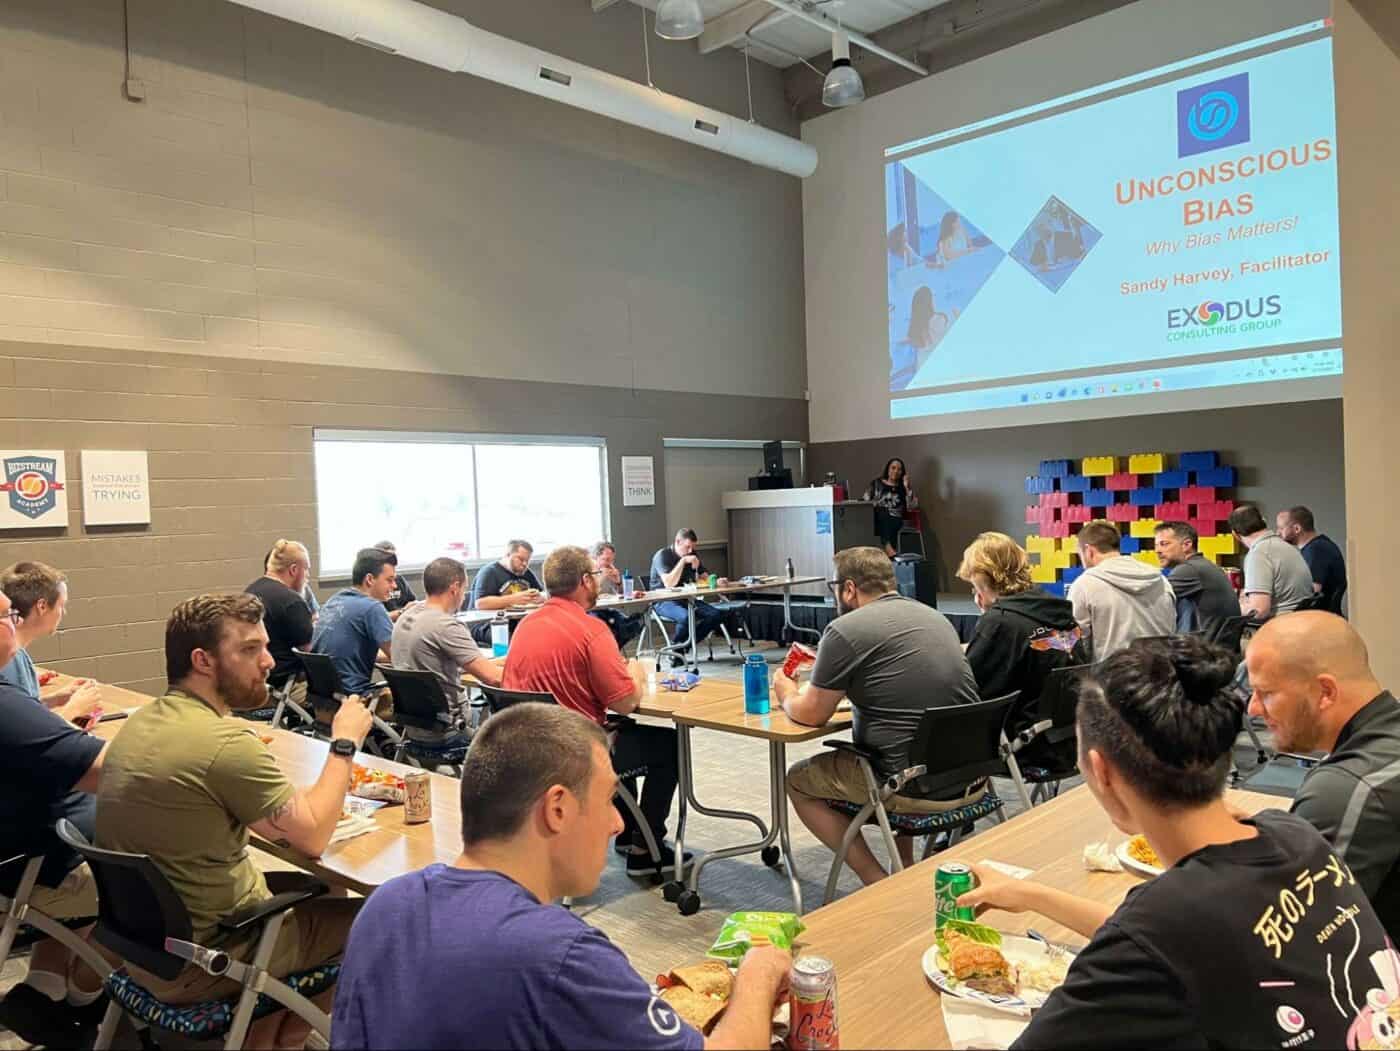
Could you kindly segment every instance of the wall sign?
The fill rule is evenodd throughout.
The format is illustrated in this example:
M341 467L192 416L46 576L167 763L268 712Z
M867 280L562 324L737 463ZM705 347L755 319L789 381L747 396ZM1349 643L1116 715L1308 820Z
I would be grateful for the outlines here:
M623 506L655 506L654 463L652 456L621 456L623 495Z
M5 497L0 504L0 529L25 529L67 527L67 508L64 452L60 451L13 450L0 452L4 475L0 485Z
M147 451L106 451L84 450L81 455L84 525L99 525L149 524L151 520L148 461Z

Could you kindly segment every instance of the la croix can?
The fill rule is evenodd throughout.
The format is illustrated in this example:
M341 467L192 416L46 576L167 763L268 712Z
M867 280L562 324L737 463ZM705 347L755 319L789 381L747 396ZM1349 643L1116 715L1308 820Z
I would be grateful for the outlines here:
M790 1022L786 1047L791 1051L836 1051L840 1047L837 1005L837 981L834 965L823 957L809 955L798 958L793 964L790 975Z
M405 789L405 809L404 820L406 824L418 824L430 822L432 815L431 777L427 770L410 771L404 775Z
M935 876L935 901L936 929L941 929L949 919L973 922L976 917L974 908L957 906L957 898L974 888L974 877L968 865L957 862L946 862L938 866Z

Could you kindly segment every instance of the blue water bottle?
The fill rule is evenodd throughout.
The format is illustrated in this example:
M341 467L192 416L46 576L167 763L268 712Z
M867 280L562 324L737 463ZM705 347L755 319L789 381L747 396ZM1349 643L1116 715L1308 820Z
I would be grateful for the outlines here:
M744 688L745 708L746 714L767 715L770 711L769 678L769 669L763 654L750 653L745 657L744 676Z
M633 578L629 571L623 570L621 576L621 593L624 598L630 598L633 591Z

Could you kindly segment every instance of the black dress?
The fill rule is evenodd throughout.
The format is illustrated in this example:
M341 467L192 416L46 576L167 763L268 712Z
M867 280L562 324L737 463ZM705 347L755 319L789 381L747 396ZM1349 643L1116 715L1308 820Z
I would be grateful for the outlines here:
M904 517L908 506L907 493L902 481L893 486L882 479L874 479L867 490L867 499L875 503L874 516L876 533L881 542L892 548L897 548L898 534L904 523Z

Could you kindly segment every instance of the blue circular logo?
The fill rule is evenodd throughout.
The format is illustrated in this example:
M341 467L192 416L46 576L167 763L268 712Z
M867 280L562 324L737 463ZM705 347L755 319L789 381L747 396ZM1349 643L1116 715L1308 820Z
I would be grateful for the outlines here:
M1240 116L1239 102L1231 91L1213 90L1202 95L1192 106L1188 115L1188 129L1195 138L1202 141L1215 141L1227 135L1235 128Z

